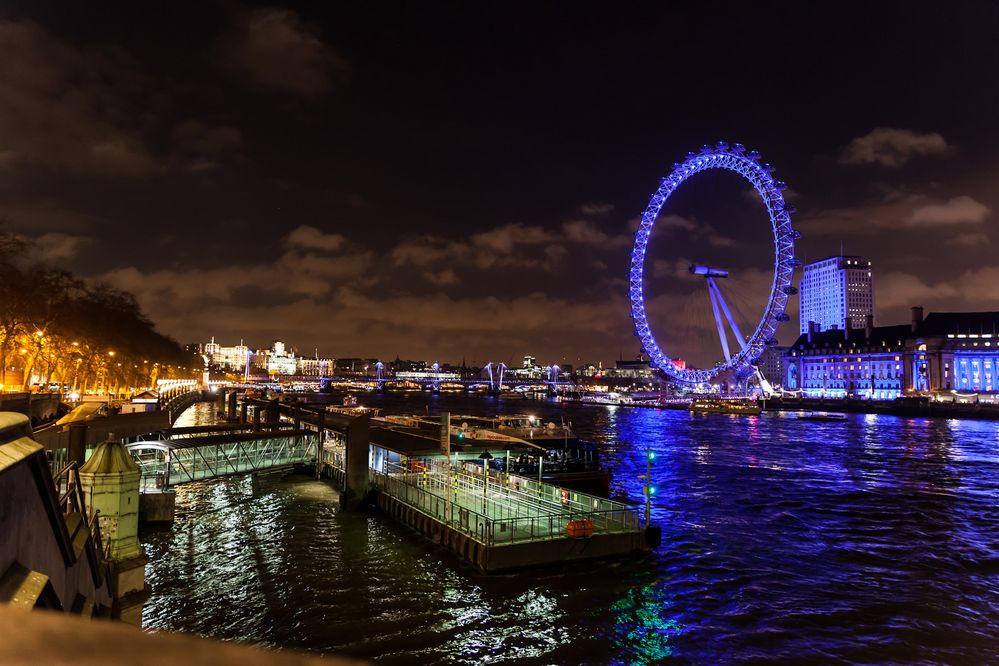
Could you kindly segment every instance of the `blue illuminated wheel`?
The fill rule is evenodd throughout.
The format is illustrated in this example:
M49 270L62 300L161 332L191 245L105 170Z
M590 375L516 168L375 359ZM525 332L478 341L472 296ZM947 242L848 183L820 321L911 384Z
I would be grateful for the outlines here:
M798 292L792 284L793 270L798 263L794 257L794 242L800 235L792 228L790 215L795 210L785 202L782 192L786 185L770 177L773 169L769 164L760 164L760 155L754 151L746 151L740 143L730 147L724 142L713 147L704 146L699 153L688 153L683 163L675 164L671 173L662 180L642 216L635 240L629 274L631 310L636 336L640 338L651 365L676 381L687 384L707 383L724 374L747 376L766 348L776 344L775 334L779 324L789 319L785 311L789 296ZM658 215L672 193L689 177L710 169L726 169L739 174L755 188L766 206L772 226L775 251L773 280L767 304L759 324L740 350L729 359L705 369L679 368L660 347L655 338L647 318L643 286L644 261L648 242Z

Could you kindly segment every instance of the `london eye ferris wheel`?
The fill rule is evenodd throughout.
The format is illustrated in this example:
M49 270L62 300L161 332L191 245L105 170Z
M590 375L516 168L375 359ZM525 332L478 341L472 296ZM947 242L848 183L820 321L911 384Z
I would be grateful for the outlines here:
M648 206L642 215L633 247L629 277L629 294L635 331L653 367L681 384L705 384L726 377L735 377L743 380L758 372L756 364L766 348L777 344L775 333L780 324L789 320L785 310L790 296L798 293L792 282L794 268L801 263L794 258L794 242L800 235L792 227L791 218L794 208L785 201L783 191L787 185L772 178L773 167L760 161L759 152L746 150L742 145L720 142L715 146L705 146L697 153L688 153L684 161L676 164L652 195ZM771 223L773 238L773 278L762 316L749 337L744 336L719 287L718 280L728 278L728 271L722 268L693 264L688 272L705 279L708 295L721 343L723 359L708 368L688 368L676 363L659 343L648 318L644 282L646 252L656 220L671 195L690 177L714 168L735 172L751 184L764 203ZM734 351L729 345L726 323L738 346Z

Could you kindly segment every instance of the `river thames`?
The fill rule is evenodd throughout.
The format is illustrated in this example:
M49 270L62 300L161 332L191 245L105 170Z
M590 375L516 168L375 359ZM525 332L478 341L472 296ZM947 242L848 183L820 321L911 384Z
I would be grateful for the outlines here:
M177 487L177 520L171 527L143 532L153 594L145 608L144 627L197 633L223 639L403 664L511 662L584 664L725 663L987 664L999 660L999 423L850 414L845 421L817 422L769 413L753 417L461 397L389 394L364 399L390 413L529 413L571 422L577 434L602 445L604 462L614 472L613 493L639 501L648 445L655 453L653 522L662 527L662 546L644 559L567 566L500 576L481 575L380 513L338 513L334 490L305 476L235 477ZM189 422L209 420L214 406L202 403L182 417Z

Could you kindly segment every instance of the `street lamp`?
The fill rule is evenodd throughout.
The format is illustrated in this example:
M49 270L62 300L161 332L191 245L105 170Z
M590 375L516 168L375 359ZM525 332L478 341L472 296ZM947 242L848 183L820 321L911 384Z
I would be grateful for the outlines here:
M639 476L639 478L645 480L644 490L645 498L645 525L647 529L650 524L651 502L652 495L655 494L655 488L652 484L651 469L651 463L656 454L652 451L650 446L647 446L646 458L647 460L647 471L646 475Z

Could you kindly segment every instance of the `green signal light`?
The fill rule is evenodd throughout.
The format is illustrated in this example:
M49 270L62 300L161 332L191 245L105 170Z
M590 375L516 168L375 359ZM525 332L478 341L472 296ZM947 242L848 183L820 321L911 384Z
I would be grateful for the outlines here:
M648 454L648 459L651 460L655 459L655 452L651 452L651 450Z

